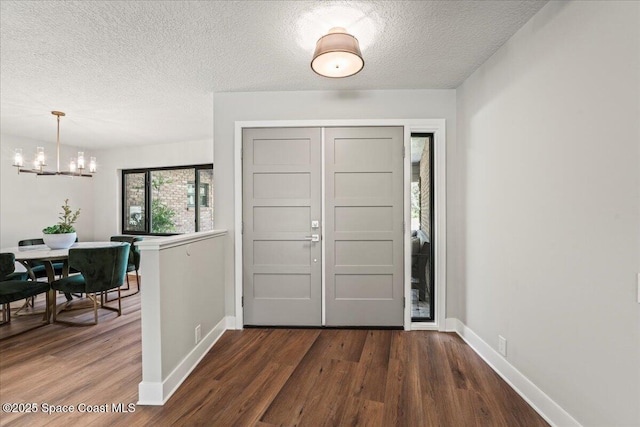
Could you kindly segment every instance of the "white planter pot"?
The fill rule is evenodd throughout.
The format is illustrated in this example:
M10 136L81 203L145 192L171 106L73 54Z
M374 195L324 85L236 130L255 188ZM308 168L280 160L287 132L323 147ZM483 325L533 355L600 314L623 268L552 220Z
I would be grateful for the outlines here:
M43 238L45 245L52 249L65 249L71 247L75 242L77 235L76 231L72 233L58 234L43 234Z

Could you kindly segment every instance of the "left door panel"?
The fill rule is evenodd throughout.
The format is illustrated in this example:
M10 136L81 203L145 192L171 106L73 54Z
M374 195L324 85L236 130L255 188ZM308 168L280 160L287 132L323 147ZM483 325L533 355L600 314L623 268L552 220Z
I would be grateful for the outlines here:
M321 236L321 229L312 227L312 221L321 221L321 130L317 128L254 128L243 130L243 277L244 325L277 325L320 326L322 321L321 278L322 270L320 241L314 241L313 235Z

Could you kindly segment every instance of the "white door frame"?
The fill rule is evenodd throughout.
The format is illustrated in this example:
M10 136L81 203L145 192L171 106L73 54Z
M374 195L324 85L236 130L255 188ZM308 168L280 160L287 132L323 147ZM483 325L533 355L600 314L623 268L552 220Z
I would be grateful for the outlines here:
M260 121L236 121L234 137L234 173L235 247L234 262L235 284L235 329L243 329L243 311L242 302L243 280L242 237L242 129L261 127L337 127L360 126L404 126L404 147L406 155L404 157L404 218L405 225L404 236L404 293L407 300L404 311L404 330L445 330L446 306L446 132L444 119L373 119L371 120L282 120ZM432 133L434 137L434 221L435 259L435 291L436 297L435 318L433 322L411 322L411 257L405 255L411 253L410 227L411 221L410 196L411 164L410 159L411 133ZM322 294L324 299L324 276L322 282ZM323 306L323 324L324 322L324 304Z

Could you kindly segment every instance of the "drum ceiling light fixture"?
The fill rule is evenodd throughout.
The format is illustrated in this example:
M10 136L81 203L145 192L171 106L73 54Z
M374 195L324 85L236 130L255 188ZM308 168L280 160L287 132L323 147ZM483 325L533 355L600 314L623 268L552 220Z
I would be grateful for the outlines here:
M358 41L353 35L347 33L346 29L339 27L329 29L329 33L321 37L317 42L315 51L311 63L311 67L314 72L322 76L332 78L342 78L354 75L362 70L364 63Z
M89 157L88 167L86 166L84 152L80 151L77 154L77 158L71 158L68 171L60 171L60 117L67 115L60 111L51 111L51 114L57 116L57 138L56 153L57 167L56 171L49 171L43 169L46 164L44 147L37 147L32 169L23 168L24 160L21 148L15 149L13 166L18 168L18 173L22 172L27 173L33 173L37 175L44 175L48 176L57 175L92 177L92 174L96 172L97 168L95 157ZM89 173L84 173L87 168Z

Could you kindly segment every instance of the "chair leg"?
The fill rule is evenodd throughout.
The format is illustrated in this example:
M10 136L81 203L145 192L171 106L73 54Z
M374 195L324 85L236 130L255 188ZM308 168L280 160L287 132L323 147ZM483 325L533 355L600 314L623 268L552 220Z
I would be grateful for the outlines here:
M97 324L98 322L98 309L97 296L94 292L93 304L94 308L94 323ZM103 303L104 299L104 295L105 294L101 293L101 304Z
M25 333L37 328L50 324L49 313L50 312L49 305L49 292L46 292L46 302L45 315L42 322L32 327L27 328L20 331L11 335L0 338L0 341L11 338L17 335ZM5 304L1 304L2 315L3 321L0 325L0 327L10 323L11 321L10 302Z
M122 312L121 299L121 291L119 287L118 290L118 316L121 316Z
M50 292L48 291L46 292L45 293L45 299L46 297L45 304L45 319L47 324L51 323L50 322ZM54 311L55 313L55 308Z
M104 297L103 292L100 292L101 301L98 301L98 293L86 293L86 297L91 300L93 304L94 320L93 322L79 322L64 320L57 320L57 309L54 309L53 316L53 322L66 325L73 326L93 326L98 324L98 309L101 308L108 309L116 312L116 308L111 308L107 306L103 306L104 301ZM84 305L86 306L75 308L71 308L70 311L84 309L90 309L93 307ZM64 307L60 312L66 311Z
M33 297L29 297L25 299L24 302L20 308L18 308L14 314L15 316L19 315L22 310L24 310L28 309L31 304L32 307L36 306L34 305L36 304L29 302L32 301Z
M137 290L136 290L121 297L121 298L125 298L138 294L140 291L140 278L139 274L137 270L135 270L137 286ZM107 296L106 297L106 302L110 302L116 300L114 299L109 300L108 294L109 292L113 292L117 289L114 288L106 292ZM127 286L126 288L122 288L122 290L129 290L130 288L128 273L124 276L126 276Z
M10 303L6 303L2 305L2 314L3 324L8 323L10 323L11 319L10 307Z
M135 270L136 280L137 286L137 290L127 295L125 295L125 297L130 296L137 294L141 291L140 284L140 278L138 270ZM129 280L127 275L127 281Z
M130 290L130 285L128 273L129 272L125 273L126 281L127 285L126 286L125 290Z
M104 299L102 299L101 308L112 311L117 312L119 317L122 313L122 309L121 302L122 298L121 291L121 286L110 290L103 291L102 295L104 295ZM108 296L110 291L117 291L117 295L118 307L116 308L111 306L103 305L109 302L113 302L115 299L108 300Z

